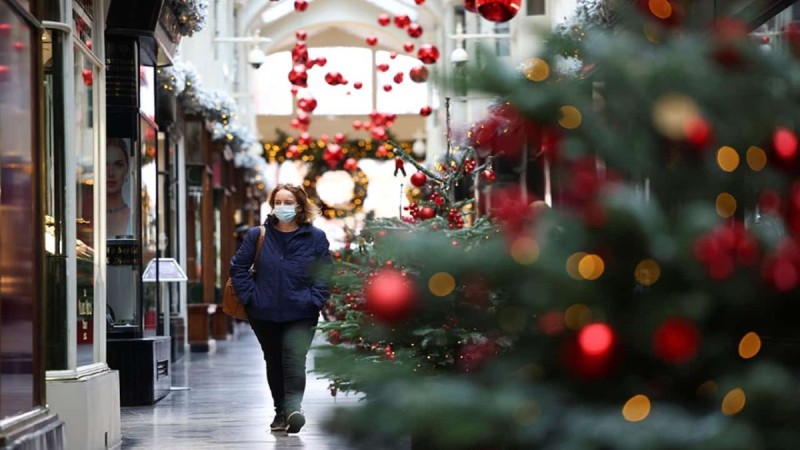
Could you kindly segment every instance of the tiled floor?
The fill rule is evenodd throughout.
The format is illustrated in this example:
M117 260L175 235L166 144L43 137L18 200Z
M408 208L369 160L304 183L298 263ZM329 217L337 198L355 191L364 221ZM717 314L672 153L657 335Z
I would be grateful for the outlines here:
M173 387L188 386L190 390L175 390L155 405L147 407L128 407L122 409L122 449L271 449L342 450L351 448L335 438L324 433L320 425L325 416L331 413L335 404L351 404L357 401L355 395L332 397L327 390L327 381L318 379L310 373L303 406L308 422L299 434L270 433L268 427L273 415L271 399L266 381L264 364L260 349L251 330L242 327L237 339L219 342L214 353L187 353L183 360L173 367ZM313 359L309 356L308 369L312 369Z

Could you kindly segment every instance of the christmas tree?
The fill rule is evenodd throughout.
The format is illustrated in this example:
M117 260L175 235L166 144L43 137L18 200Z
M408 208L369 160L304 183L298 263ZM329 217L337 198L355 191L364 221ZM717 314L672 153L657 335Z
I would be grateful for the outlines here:
M800 441L797 377L799 364L796 320L800 311L800 192L796 104L800 97L800 66L792 52L767 51L743 23L724 19L699 32L681 25L691 9L671 10L652 1L613 13L613 33L602 26L568 27L548 36L545 51L515 71L491 62L471 75L474 85L501 98L487 119L474 126L463 149L449 149L444 161L413 183L421 189L405 220L374 222L339 253L332 301L326 312L332 320L322 325L333 345L317 369L335 381L333 387L360 391L367 401L338 411L328 425L364 448L389 447L399 439L411 437L417 449L788 449ZM493 168L516 165L546 174L544 182L530 175L521 186L494 174ZM460 200L457 186L471 186L477 175L480 195ZM786 33L790 51L800 42L800 34L790 28Z

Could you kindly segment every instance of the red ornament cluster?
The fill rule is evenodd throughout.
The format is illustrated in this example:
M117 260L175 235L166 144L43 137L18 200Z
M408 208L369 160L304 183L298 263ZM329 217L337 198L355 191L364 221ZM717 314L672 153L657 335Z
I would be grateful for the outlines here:
M462 229L464 225L464 218L458 209L453 208L449 210L448 217L448 225L449 229Z
M745 266L752 266L758 262L759 252L757 241L744 227L740 222L733 222L729 224L720 225L708 233L697 238L693 245L693 256L704 265L710 277L716 280L725 280L734 274L737 264Z

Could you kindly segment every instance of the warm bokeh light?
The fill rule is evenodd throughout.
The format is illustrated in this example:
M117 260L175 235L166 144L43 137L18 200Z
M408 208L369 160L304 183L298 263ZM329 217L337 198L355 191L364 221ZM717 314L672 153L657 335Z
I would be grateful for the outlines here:
M580 112L576 107L572 106L562 106L559 110L560 115L559 119L559 123L563 128L570 129L574 129L579 127L582 121L582 116Z
M651 408L651 403L648 397L644 395L635 395L626 402L622 409L622 414L625 419L630 422L638 422L643 420L650 414Z
M511 257L518 263L522 265L529 265L534 263L538 259L539 253L539 246L535 240L526 236L518 238L511 244L510 251Z
M742 358L747 359L752 358L758 354L761 348L761 340L758 334L754 332L749 332L742 338L739 344L739 354Z
M717 383L713 380L707 380L698 387L697 391L697 395L705 397L708 397L716 395L719 389Z
M634 274L637 283L644 286L650 286L656 282L657 282L660 277L661 271L659 264L653 259L646 259L637 264Z
M569 275L574 279L579 280L583 279L578 270L579 264L583 257L587 255L585 252L578 252L573 254L567 259L566 266L566 270Z
M580 259L578 266L578 272L581 278L588 280L596 280L603 274L605 266L603 260L597 255L593 254L589 254Z
M740 158L738 152L734 148L727 146L723 146L718 150L717 155L717 163L722 170L726 172L733 172L738 167L740 162Z
M672 6L668 0L649 0L648 5L649 9L654 16L661 19L665 19L669 18L672 14Z
M572 330L579 330L592 319L592 315L590 308L584 304L573 304L564 312L564 322L567 327Z
M646 39L650 42L654 44L660 43L661 39L661 30L656 23L647 22L643 26L643 33Z
M740 388L735 388L726 394L722 402L722 406L721 408L724 415L734 415L742 411L746 402L746 397L744 391Z
M662 96L654 103L652 111L652 120L656 129L668 138L675 140L682 140L685 136L685 130L690 122L700 116L696 102L691 97L681 94L668 93Z
M612 346L614 338L612 330L610 326L604 323L596 323L585 326L578 334L578 343L580 348L586 355L597 356L605 354L609 352Z
M455 289L455 280L453 276L445 272L438 272L430 277L428 284L430 291L435 295L441 297L449 295Z
M753 171L761 171L766 166L767 162L767 155L765 151L761 148L756 146L752 146L748 148L746 155L746 159L749 166Z
M547 62L538 58L532 58L523 63L523 68L522 66L523 73L530 81L545 81L549 76L550 72L550 68Z
M733 216L737 208L737 203L735 199L731 194L727 193L722 193L717 196L716 201L716 210L719 216L726 218Z

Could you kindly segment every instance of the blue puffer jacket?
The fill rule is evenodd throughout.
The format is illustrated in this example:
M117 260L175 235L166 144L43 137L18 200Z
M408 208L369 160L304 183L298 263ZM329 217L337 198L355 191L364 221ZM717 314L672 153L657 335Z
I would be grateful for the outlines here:
M327 281L327 276L332 266L329 250L329 243L323 231L309 224L301 225L297 232L290 237L283 249L283 242L273 224L273 219L271 215L265 224L267 228L262 248L255 266L256 273L252 276L249 270L253 258L260 231L259 227L250 228L247 233L239 249L230 262L230 275L234 287L249 316L258 319L276 322L285 322L318 317L320 311L328 300L329 292Z

